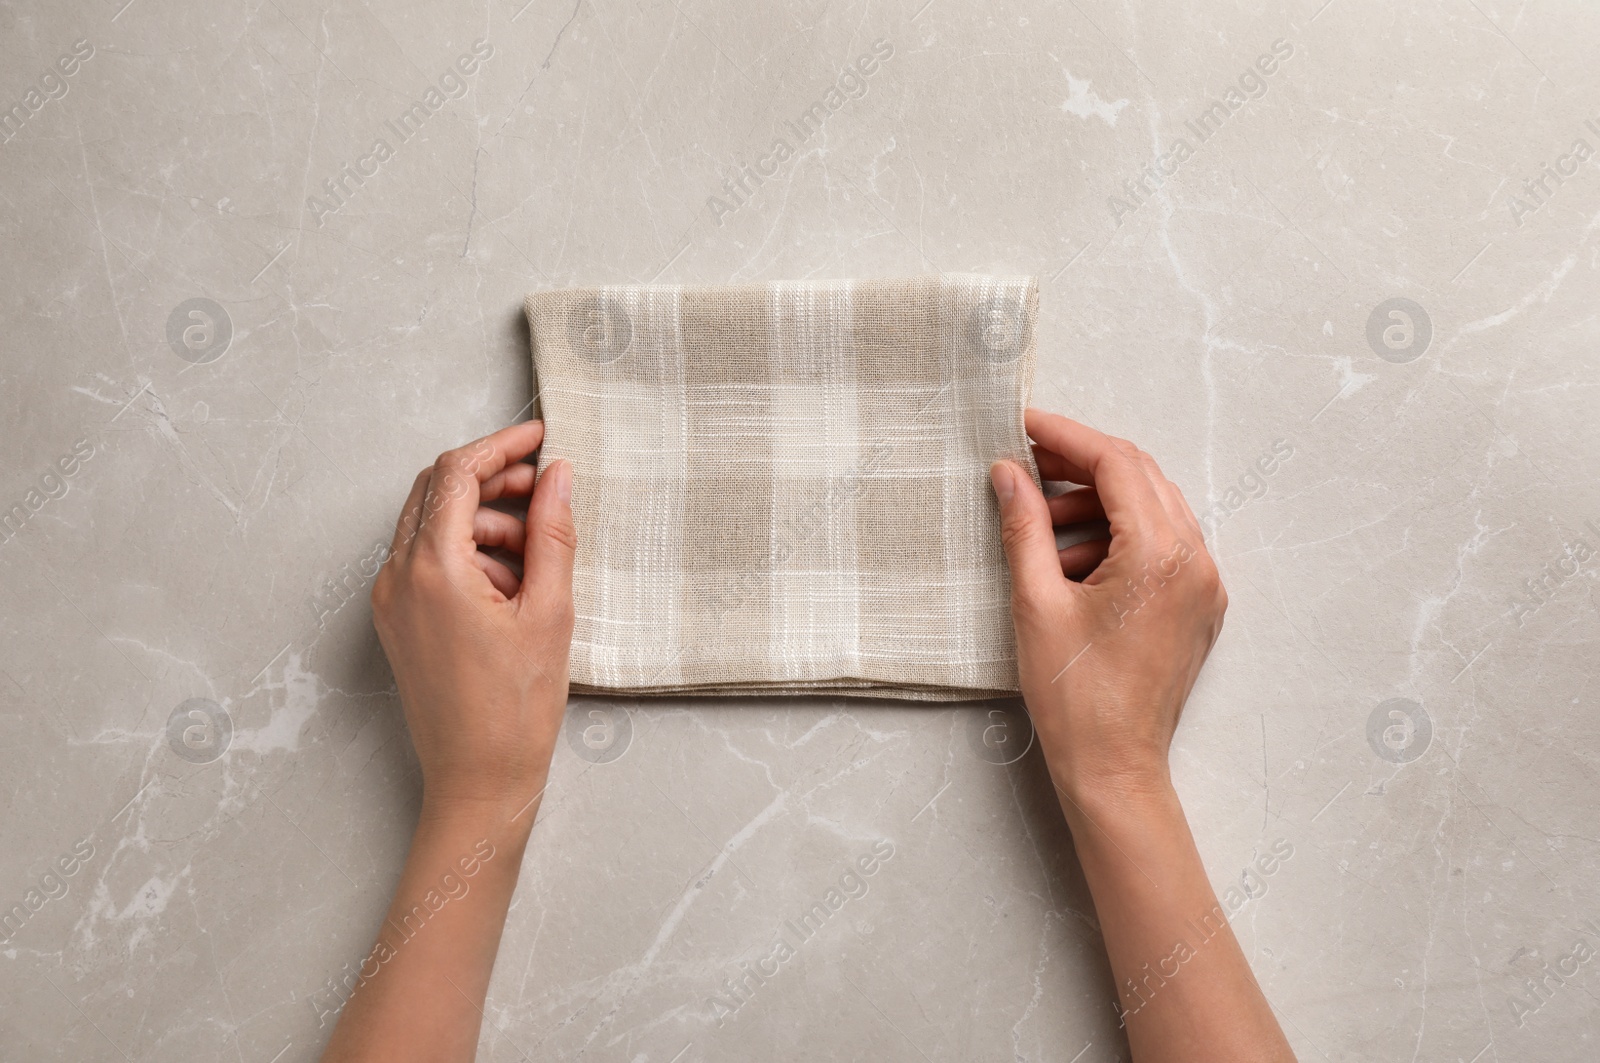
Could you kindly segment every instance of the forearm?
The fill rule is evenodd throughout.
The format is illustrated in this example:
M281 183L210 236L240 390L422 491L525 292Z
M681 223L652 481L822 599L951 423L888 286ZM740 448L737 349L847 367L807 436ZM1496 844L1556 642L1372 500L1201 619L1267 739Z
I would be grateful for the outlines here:
M471 1061L475 1056L487 988L536 807L523 809L495 804L436 808L426 800L399 885L371 952L360 965L361 980L348 1001L323 1058L325 1063L378 1060Z
M1253 975L1210 884L1175 791L1164 778L1158 784L1116 797L1058 791L1102 927L1134 1060L1138 1063L1279 1063L1295 1059Z

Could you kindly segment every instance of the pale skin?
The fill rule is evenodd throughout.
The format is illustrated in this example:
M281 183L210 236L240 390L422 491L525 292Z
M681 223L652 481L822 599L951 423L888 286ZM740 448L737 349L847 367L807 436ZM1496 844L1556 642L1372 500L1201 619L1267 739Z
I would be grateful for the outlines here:
M1227 598L1192 511L1150 457L1130 444L1056 415L1029 410L1026 424L1043 477L1083 486L1048 501L1020 467L1001 461L991 470L1011 573L1022 692L1099 915L1135 1063L1292 1063L1294 1057L1217 903L1168 772L1168 753L1183 705L1221 626ZM575 537L570 513L571 467L556 461L539 478L524 461L543 440L543 425L529 421L443 455L419 475L400 517L390 557L373 587L374 622L393 669L423 775L422 812L392 905L322 1058L326 1061L469 1061L475 1057L490 974L566 707ZM1111 537L1057 551L1052 528L1103 518ZM1172 977L1150 977L1181 940L1195 944ZM478 547L510 548L524 557L521 578ZM529 497L525 522L484 505L492 500ZM1194 926L1221 926L1201 942Z

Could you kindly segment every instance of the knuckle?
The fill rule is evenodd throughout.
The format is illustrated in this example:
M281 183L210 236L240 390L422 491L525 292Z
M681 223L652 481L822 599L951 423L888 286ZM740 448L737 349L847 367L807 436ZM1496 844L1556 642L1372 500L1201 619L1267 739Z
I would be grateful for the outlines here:
M1000 536L1003 547L1008 555L1013 556L1030 545L1033 538L1032 530L1025 522L1015 519L1003 520L1000 529Z
M1019 619L1037 614L1042 607L1041 594L1030 582L1013 577L1011 581L1010 596L1013 611Z
M1157 529L1141 523L1137 523L1121 530L1122 545L1127 551L1131 559L1136 563L1153 562L1166 554Z
M398 543L402 548L407 547L415 541L421 531L427 510L424 502L418 502L403 514L400 522Z
M1200 555L1192 566L1194 573L1193 579L1199 591L1215 601L1226 602L1226 595L1218 569L1208 555Z
M393 589L388 567L384 567L374 581L370 596L370 600L375 617L386 615L392 604Z
M552 596L554 600L546 603L545 614L547 620L561 630L570 631L575 621L575 605L571 594L559 594Z
M448 588L449 578L443 558L438 549L431 541L421 541L414 550L406 576L407 586L429 596Z
M440 462L435 484L428 491L430 502L436 509L443 505L445 499L459 499L466 494L470 482L475 479L474 472L463 462Z
M1010 596L1013 604L1032 609L1040 608L1052 600L1052 588L1047 581L1036 578L1031 568L1012 569L1008 564L1007 578L1010 586Z
M532 600L531 618L536 628L545 633L546 637L570 638L575 622L575 606L573 596L567 588L555 588L547 585L539 588Z
M447 481L474 475L477 464L476 460L463 448L442 453L435 464L435 468L444 475Z
M539 528L539 534L547 543L565 551L575 551L578 544L578 535L572 521L564 519L541 521Z
M1013 580L1011 588L1011 608L1014 626L1019 630L1038 629L1049 626L1054 607L1052 596L1043 588L1026 581Z

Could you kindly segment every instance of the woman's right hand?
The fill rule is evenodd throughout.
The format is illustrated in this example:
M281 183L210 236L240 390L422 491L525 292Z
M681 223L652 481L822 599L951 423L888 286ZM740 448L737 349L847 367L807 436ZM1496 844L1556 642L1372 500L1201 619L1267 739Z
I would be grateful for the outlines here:
M1167 756L1182 707L1222 626L1227 598L1192 510L1150 456L1130 444L1058 415L1029 409L1026 422L1043 479L1085 485L1048 501L1026 473L1010 461L997 462L990 471L1001 510L1001 533L1012 577L1012 602L1022 693L1057 785L1074 803L1113 801L1170 787ZM1056 550L1054 526L1103 519L1109 522L1111 537Z
M1055 415L1029 410L1026 421L1043 478L1085 486L1048 502L1028 475L1008 461L990 470L1001 507L1003 540L1012 576L1012 600L1022 691L1058 792L1107 947L1120 1014L1135 1063L1292 1063L1295 1058L1247 962L1207 876L1168 772L1168 754L1180 712L1222 624L1227 599L1191 508L1150 457L1130 444ZM1111 538L1056 551L1053 526L1104 518Z

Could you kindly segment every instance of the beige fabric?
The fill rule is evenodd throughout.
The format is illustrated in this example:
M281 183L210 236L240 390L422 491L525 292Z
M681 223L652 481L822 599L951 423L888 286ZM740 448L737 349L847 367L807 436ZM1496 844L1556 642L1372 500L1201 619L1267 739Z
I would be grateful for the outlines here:
M539 465L564 457L574 468L573 511L578 534L571 678L574 691L655 694L843 693L931 701L1007 695L1018 689L1008 584L988 466L1008 456L1038 477L1022 424L1035 362L1036 285L1032 279L949 275L929 278L712 287L636 286L533 293L527 299L538 399L547 430Z

